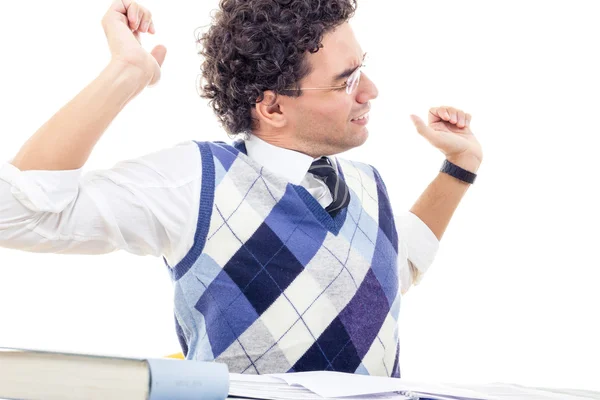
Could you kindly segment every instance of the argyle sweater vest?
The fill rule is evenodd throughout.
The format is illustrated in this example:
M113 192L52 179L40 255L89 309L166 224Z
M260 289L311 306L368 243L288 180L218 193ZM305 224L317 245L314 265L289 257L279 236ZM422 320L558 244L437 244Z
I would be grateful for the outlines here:
M256 374L327 370L384 376L399 377L398 315L400 303L398 264L398 238L386 189L377 171L370 166L337 158L339 175L350 187L350 205L332 218L304 187L289 183L275 173L267 170L247 156L243 140L232 146L221 142L197 142L201 156L202 178L198 221L193 246L185 257L170 269L175 286L175 326L186 359L222 361L228 365L230 372Z

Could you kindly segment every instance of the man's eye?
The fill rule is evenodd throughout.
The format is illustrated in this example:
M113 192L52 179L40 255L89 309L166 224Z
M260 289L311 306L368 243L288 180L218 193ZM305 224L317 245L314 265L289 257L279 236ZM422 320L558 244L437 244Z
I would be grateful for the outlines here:
M343 86L338 87L340 88L336 88L333 90L337 91L341 91L346 90L347 86L347 82L343 84Z

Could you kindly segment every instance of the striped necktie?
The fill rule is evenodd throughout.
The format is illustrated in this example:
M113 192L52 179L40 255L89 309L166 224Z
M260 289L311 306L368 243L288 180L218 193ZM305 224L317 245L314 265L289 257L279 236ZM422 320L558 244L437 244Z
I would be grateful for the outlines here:
M324 181L331 193L333 200L331 204L324 209L332 215L349 205L350 199L350 194L346 183L338 176L337 172L327 157L322 157L312 163L309 172Z

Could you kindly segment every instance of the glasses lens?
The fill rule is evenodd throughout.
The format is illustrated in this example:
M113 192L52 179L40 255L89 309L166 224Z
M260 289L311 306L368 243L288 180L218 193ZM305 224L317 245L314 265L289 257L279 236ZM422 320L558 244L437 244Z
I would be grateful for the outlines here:
M348 94L352 94L356 88L357 88L360 81L361 72L361 68L359 67L349 78L347 82L347 86L346 90Z

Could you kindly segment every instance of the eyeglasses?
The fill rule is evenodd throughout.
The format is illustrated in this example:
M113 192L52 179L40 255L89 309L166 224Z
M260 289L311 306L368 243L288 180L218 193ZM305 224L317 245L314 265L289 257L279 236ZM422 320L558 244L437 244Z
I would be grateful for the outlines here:
M345 88L348 95L352 94L358 86L360 82L360 78L362 74L362 68L367 66L364 62L366 58L367 54L365 52L363 63L358 67L351 73L346 81L343 85L326 87L312 88L288 89L283 89L291 91L316 90L333 90L340 89L340 90Z

